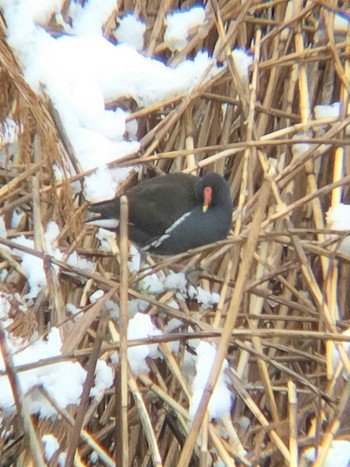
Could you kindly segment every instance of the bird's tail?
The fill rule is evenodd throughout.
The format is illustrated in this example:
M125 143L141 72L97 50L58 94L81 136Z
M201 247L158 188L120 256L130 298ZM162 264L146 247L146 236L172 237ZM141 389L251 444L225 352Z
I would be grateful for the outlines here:
M96 225L105 229L114 231L118 228L119 224L119 199L111 199L113 200L104 201L92 204L88 208L88 212L91 213L91 217L89 214L87 221L88 224Z

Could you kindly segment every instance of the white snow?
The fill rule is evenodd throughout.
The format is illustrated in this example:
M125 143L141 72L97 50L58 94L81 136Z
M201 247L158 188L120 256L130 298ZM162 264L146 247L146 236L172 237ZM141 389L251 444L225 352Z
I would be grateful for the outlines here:
M67 453L66 452L62 452L62 454L61 452L58 458L58 463L59 467L64 467L66 462Z
M113 373L111 367L107 365L104 360L99 359L96 364L95 375L94 387L90 390L90 396L96 396L107 388L111 387L113 383Z
M32 414L38 412L41 417L48 417L56 415L56 411L49 403L45 403L45 400L40 393L33 391L34 386L42 386L56 402L58 406L64 408L71 404L78 404L86 373L79 363L67 361L53 364L18 373L18 375L22 390L25 393L32 390L26 398L29 410ZM15 366L37 362L43 358L55 357L60 355L61 341L58 329L53 327L45 340L39 340L31 345L27 346L24 350L16 352L16 348L13 348L13 358ZM0 377L0 406L4 409L10 409L14 403L11 387L6 376ZM4 370L4 363L0 355L0 368ZM10 340L7 345L11 345Z
M236 67L241 80L246 83L248 83L249 77L249 69L253 63L253 59L252 55L248 52L240 48L237 48L232 51L232 56L234 60L235 64Z
M80 314L80 318L81 317L84 315L79 313L81 312L81 309L76 307L75 305L71 303L67 303L66 305L66 309L69 314L76 315Z
M98 300L104 296L104 291L99 289L100 290L96 290L93 294L90 295L89 300L91 304L93 304L97 302Z
M88 0L83 8L77 8L75 12L75 16L73 20L73 32L78 35L90 35L92 34L101 35L101 27L111 14L116 7L115 0L103 0L102 2L99 0Z
M179 320L174 318L172 318L166 325L164 328L164 335L169 334L170 334L174 331L175 332L179 332L179 331L182 327L183 323ZM175 354L177 354L179 350L180 342L178 341L171 341L167 343L167 344L170 350ZM177 309L179 308L177 303L173 300L172 300L166 304L171 307Z
M11 166L10 160L14 153L15 154L18 149L18 135L22 133L22 126L15 122L12 118L8 116L2 123L0 126L0 167L5 168L10 168Z
M135 121L132 130L128 129L128 138L124 138L127 131L126 120L128 113L120 108L113 110L106 109L106 103L125 97L131 97L141 106L151 105L178 94L190 91L205 71L211 68L205 79L209 79L218 72L215 61L210 58L207 52L199 51L193 59L185 60L176 67L171 67L156 59L142 55L134 47L140 48L144 25L131 14L121 19L116 35L129 43L112 44L102 34L102 26L116 8L114 0L103 1L91 0L82 7L72 5L73 26L72 31L67 24L66 29L70 34L54 38L35 23L39 11L43 11L41 20L46 21L60 7L60 2L37 3L32 0L3 0L3 8L9 31L8 40L23 63L25 79L37 93L41 94L43 88L50 97L54 106L58 112L67 135L72 145L79 163L83 170L95 168L137 151L139 147L139 141L130 139L135 132ZM100 183L98 197L106 199L115 192L119 182L107 176L106 183ZM93 198L92 188L90 183L86 193L89 199ZM198 7L191 10L197 14L204 9ZM134 41L130 47L131 37Z
M189 40L190 35L193 35L194 29L199 27L204 24L206 17L205 8L200 5L194 5L191 9L177 10L168 14L165 21L167 26L164 36L164 42L166 43L170 50L178 50L180 51L185 48Z
M19 226L25 214L20 208L17 208L12 211L11 223L10 225L12 229L17 229Z
M166 276L163 282L164 284L165 289L168 290L173 289L181 291L185 291L187 283L187 281L186 277L184 273L174 273L172 272Z
M100 241L100 249L103 251L107 252L111 252L112 250L111 246L111 242L115 242L116 236L115 232L110 231L103 228L99 228L96 234L96 238Z
M146 23L138 19L134 13L130 13L119 19L119 24L116 31L114 35L119 42L127 44L138 51L140 51L143 49L144 41L144 34L146 30Z
M129 254L131 257L131 261L128 262L128 267L130 272L136 272L140 270L141 266L141 255L139 251L135 246L136 245L131 244Z
M0 238L6 239L7 237L7 231L5 223L3 216L0 216Z
M187 292L189 298L194 299L196 299L199 304L201 304L206 308L211 308L217 304L218 304L220 299L220 295L214 292L213 293L203 289L203 288L190 285Z
M11 305L8 299L9 298L6 293L0 292L0 320L6 319L11 309Z
M119 319L120 313L120 309L118 304L112 300L108 300L106 303L106 307L109 312L111 317L116 321L120 320Z
M336 368L341 360L339 352L336 345L333 343L331 352L332 364L333 368ZM337 345L343 347L345 352L350 358L350 342L338 342ZM341 333L345 336L350 336L350 328Z
M150 345L143 345L132 347L128 349L128 358L131 370L136 374L143 372L149 372L149 368L146 361L146 357L155 358L159 356L158 347L155 343ZM154 326L148 314L136 313L134 317L128 322L128 340L144 338L152 336L158 336L162 334L160 330Z
M335 102L332 104L322 104L315 106L314 111L316 120L317 119L323 119L335 117L333 118L339 117L341 108L341 103L339 102Z
M294 156L295 157L299 157L311 148L311 144L307 143L296 143L292 145L292 152ZM300 139L308 137L308 135L304 133L297 133L291 138L294 139Z
M45 457L48 462L49 462L54 454L60 447L59 443L56 437L52 434L44 434L41 439L44 444L45 448Z
M30 290L26 297L29 299L37 297L39 293L47 284L43 260L39 257L16 248L13 249L13 254L18 255L21 260L21 265L26 275L29 284ZM62 260L64 255L56 245L56 240L60 232L58 225L54 222L50 221L47 226L45 234L45 253L53 257L58 260ZM80 256L76 252L72 252L67 260L67 264L81 269L92 270L93 266L92 262ZM13 239L13 243L35 250L34 240L22 235ZM50 267L52 267L55 272L58 273L59 267L51 263Z
M161 293L165 290L164 285L164 278L160 277L156 274L150 274L146 276L140 282L140 289L145 291L149 294L157 294Z
M115 194L115 188L114 190L112 175L108 168L104 165L100 165L96 171L85 179L85 196L88 200L96 202L114 198Z
M345 33L347 33L350 22L350 18L349 15L344 12L345 13L336 13L334 16L334 29L338 31L338 30L342 30Z
M91 271L93 268L93 262L90 261L83 257L79 255L74 251L69 256L67 260L67 264L77 268L86 270Z
M211 308L219 302L221 296L217 293L208 291L199 286L195 287L188 283L185 273L177 273L171 272L164 276L160 276L157 274L151 274L144 277L140 283L140 288L150 294L158 294L168 290L174 290L186 296L191 299L194 299L205 308Z
M217 350L212 345L202 340L196 349L197 356L196 363L196 373L192 385L193 395L190 404L190 417L193 418L196 412L203 394L203 391L207 383ZM212 395L210 401L208 409L209 413L211 419L215 418L219 419L228 414L230 411L232 404L232 396L226 384L226 378L224 372L222 371ZM226 359L223 365L223 370L229 365Z
M338 118L343 110L343 102L335 102L331 104L321 104L314 107L314 113L316 119L323 119ZM323 125L317 129L316 132L317 135L324 133L327 126ZM350 129L348 125L345 129L346 135L349 136ZM347 111L348 115L350 108L348 105Z
M330 229L337 230L350 230L350 205L342 203L340 203L335 206L329 209L326 215L327 220L327 224ZM350 236L343 239L338 247L337 251L345 255L350 256Z
M27 298L36 298L41 289L47 285L46 276L42 259L34 255L27 253L15 248L13 252L16 255L20 256L22 267L26 275L30 289L29 293L27 294ZM51 221L48 225L45 235L45 241L46 253L61 261L63 255L59 249L54 246L55 241L59 234L59 228L55 222ZM34 250L34 240L25 237L22 235L13 239L14 243ZM58 273L58 267L54 265L50 265L54 270Z
M64 361L56 363L36 368L18 373L21 389L26 394L26 400L28 408L31 413L38 413L40 417L46 418L57 416L56 410L35 387L43 387L60 408L65 408L71 404L78 405L86 376L86 372L78 362ZM9 339L7 344L11 347L15 366L33 363L37 362L43 358L57 357L61 354L60 350L62 345L58 328L52 328L48 335L46 340L39 340L18 352ZM94 394L112 385L111 370L107 368L105 362L98 361L96 371ZM0 381L0 407L5 410L12 410L14 402L11 387L7 376L1 376ZM0 354L0 370L4 369L3 359Z
M12 118L8 117L2 123L2 124L0 128L0 148L14 143L17 142L18 136L22 131L22 127L17 124Z
M149 306L148 302L138 299L135 299L128 301L128 312L129 318L133 318L136 314L140 312L142 313L146 311Z
M325 460L322 464L323 467L349 467L350 461L350 442L346 440L339 440L341 439L333 441L329 449ZM312 462L316 460L316 450L313 448L308 448L303 452L303 456L309 461ZM318 453L322 452L322 447L318 447Z
M84 190L85 198L91 202L95 202L107 200L114 198L116 194L116 187L125 179L130 175L134 168L129 167L114 169L109 169L104 165L100 165L94 173L89 176L85 177L85 183Z
M93 451L90 456L90 461L94 464L96 464L98 462L99 458L98 453L97 455L96 451Z

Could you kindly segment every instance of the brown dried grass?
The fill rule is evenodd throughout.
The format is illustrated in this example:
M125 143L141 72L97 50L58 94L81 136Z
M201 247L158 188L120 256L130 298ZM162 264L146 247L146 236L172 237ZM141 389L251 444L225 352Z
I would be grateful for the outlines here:
M60 247L69 251L76 250L96 258L96 270L90 274L48 258L48 288L39 295L23 322L14 303L12 332L23 338L37 329L43 337L51 325L60 326L65 359L79 360L92 376L96 357L107 359L113 350L120 349L121 368L116 370L116 386L98 399L89 399L89 377L86 382L80 406L61 413L62 418L52 423L32 418L32 427L23 426L29 440L51 430L61 441L72 463L76 446L75 463L87 463L93 449L105 456L100 465L186 465L211 465L218 457L227 465L246 465L301 465L301 447L316 444L308 434L308 416L317 417L317 444L329 441L340 432L349 439L350 425L344 414L350 409L348 385L329 366L330 341L339 342L350 317L348 300L349 259L337 253L325 237L325 212L340 199L349 203L350 160L345 129L350 120L347 111L337 119L329 119L324 134L319 131L321 124L313 118L314 105L342 100L344 110L348 108L350 35L335 43L332 25L335 2L292 2L294 10L288 9L286 0L265 2L211 1L209 24L195 35L184 52L172 55L163 47L164 15L174 7L173 2L125 2L118 15L136 8L149 25L145 42L147 54L159 54L171 65L205 47L230 66L208 83L199 83L191 93L140 110L127 100L140 128L141 151L138 155L115 161L113 167L142 163L146 173L176 171L197 172L202 168L226 174L236 206L232 235L220 244L156 263L154 271L170 266L186 272L201 265L209 272L200 277L201 286L222 296L215 312L203 309L191 301L179 302L180 312L165 304L176 295L170 292L155 297L139 291L136 284L142 274L127 277L124 253L97 257L95 236L83 224L84 201L77 215L69 180L84 179L53 109L34 94L22 77L21 70L4 37L6 32L3 22L0 44L0 114L2 122L9 113L24 126L17 153L0 172L1 213L7 220L18 206L27 214L17 231L10 232L9 239L21 233L35 238L35 255L45 256L42 232L51 218L61 226ZM228 371L236 401L231 416L217 423L208 422L204 412L199 413L190 432L188 421L188 404L191 390L181 368L185 342L194 335L218 344L217 364L226 358L237 372ZM141 344L124 340L128 297L145 299L160 328L173 315L185 324L171 339L180 340L180 353L173 356L167 346L168 336L158 339L163 361L150 361L151 374L136 378L128 371L125 357L127 346ZM27 465L33 455L22 437L21 417L6 420L0 440L1 465L10 465L15 459ZM29 289L17 258L0 248L1 267L8 269L8 280L0 285L5 293L24 295ZM230 48L248 46L254 42L254 63L250 88L241 83L230 56ZM120 301L123 319L120 327L102 312L107 297ZM85 319L76 323L66 317L65 302L84 308ZM67 182L56 183L51 166L55 161L66 171ZM90 307L87 296L98 287L107 292L103 300ZM311 148L300 157L292 157L295 143L308 142ZM61 265L59 277L49 272L54 263ZM113 19L106 26L106 35L113 26ZM342 317L339 322L336 315L337 303ZM328 419L328 428L322 429L323 418ZM75 173L68 173L66 167L75 167ZM187 332L189 323L195 332Z

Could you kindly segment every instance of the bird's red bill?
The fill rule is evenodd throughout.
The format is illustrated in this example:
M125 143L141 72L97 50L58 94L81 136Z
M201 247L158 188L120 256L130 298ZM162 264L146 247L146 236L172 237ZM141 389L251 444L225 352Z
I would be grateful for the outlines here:
M212 202L212 195L213 195L212 191L212 187L208 186L204 188L203 193L204 200L203 203L203 212L206 212L211 204Z

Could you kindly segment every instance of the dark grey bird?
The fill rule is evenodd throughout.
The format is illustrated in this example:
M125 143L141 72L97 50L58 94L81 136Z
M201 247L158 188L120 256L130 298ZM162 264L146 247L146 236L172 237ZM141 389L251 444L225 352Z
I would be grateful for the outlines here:
M147 180L126 191L129 207L129 238L145 251L159 255L171 255L181 253L191 249L225 239L230 229L232 221L232 200L227 183L221 175L213 172L206 174L203 178L186 174L179 173L169 174ZM100 215L88 222L118 232L120 206L119 197L111 200L97 203L90 205L89 212Z

